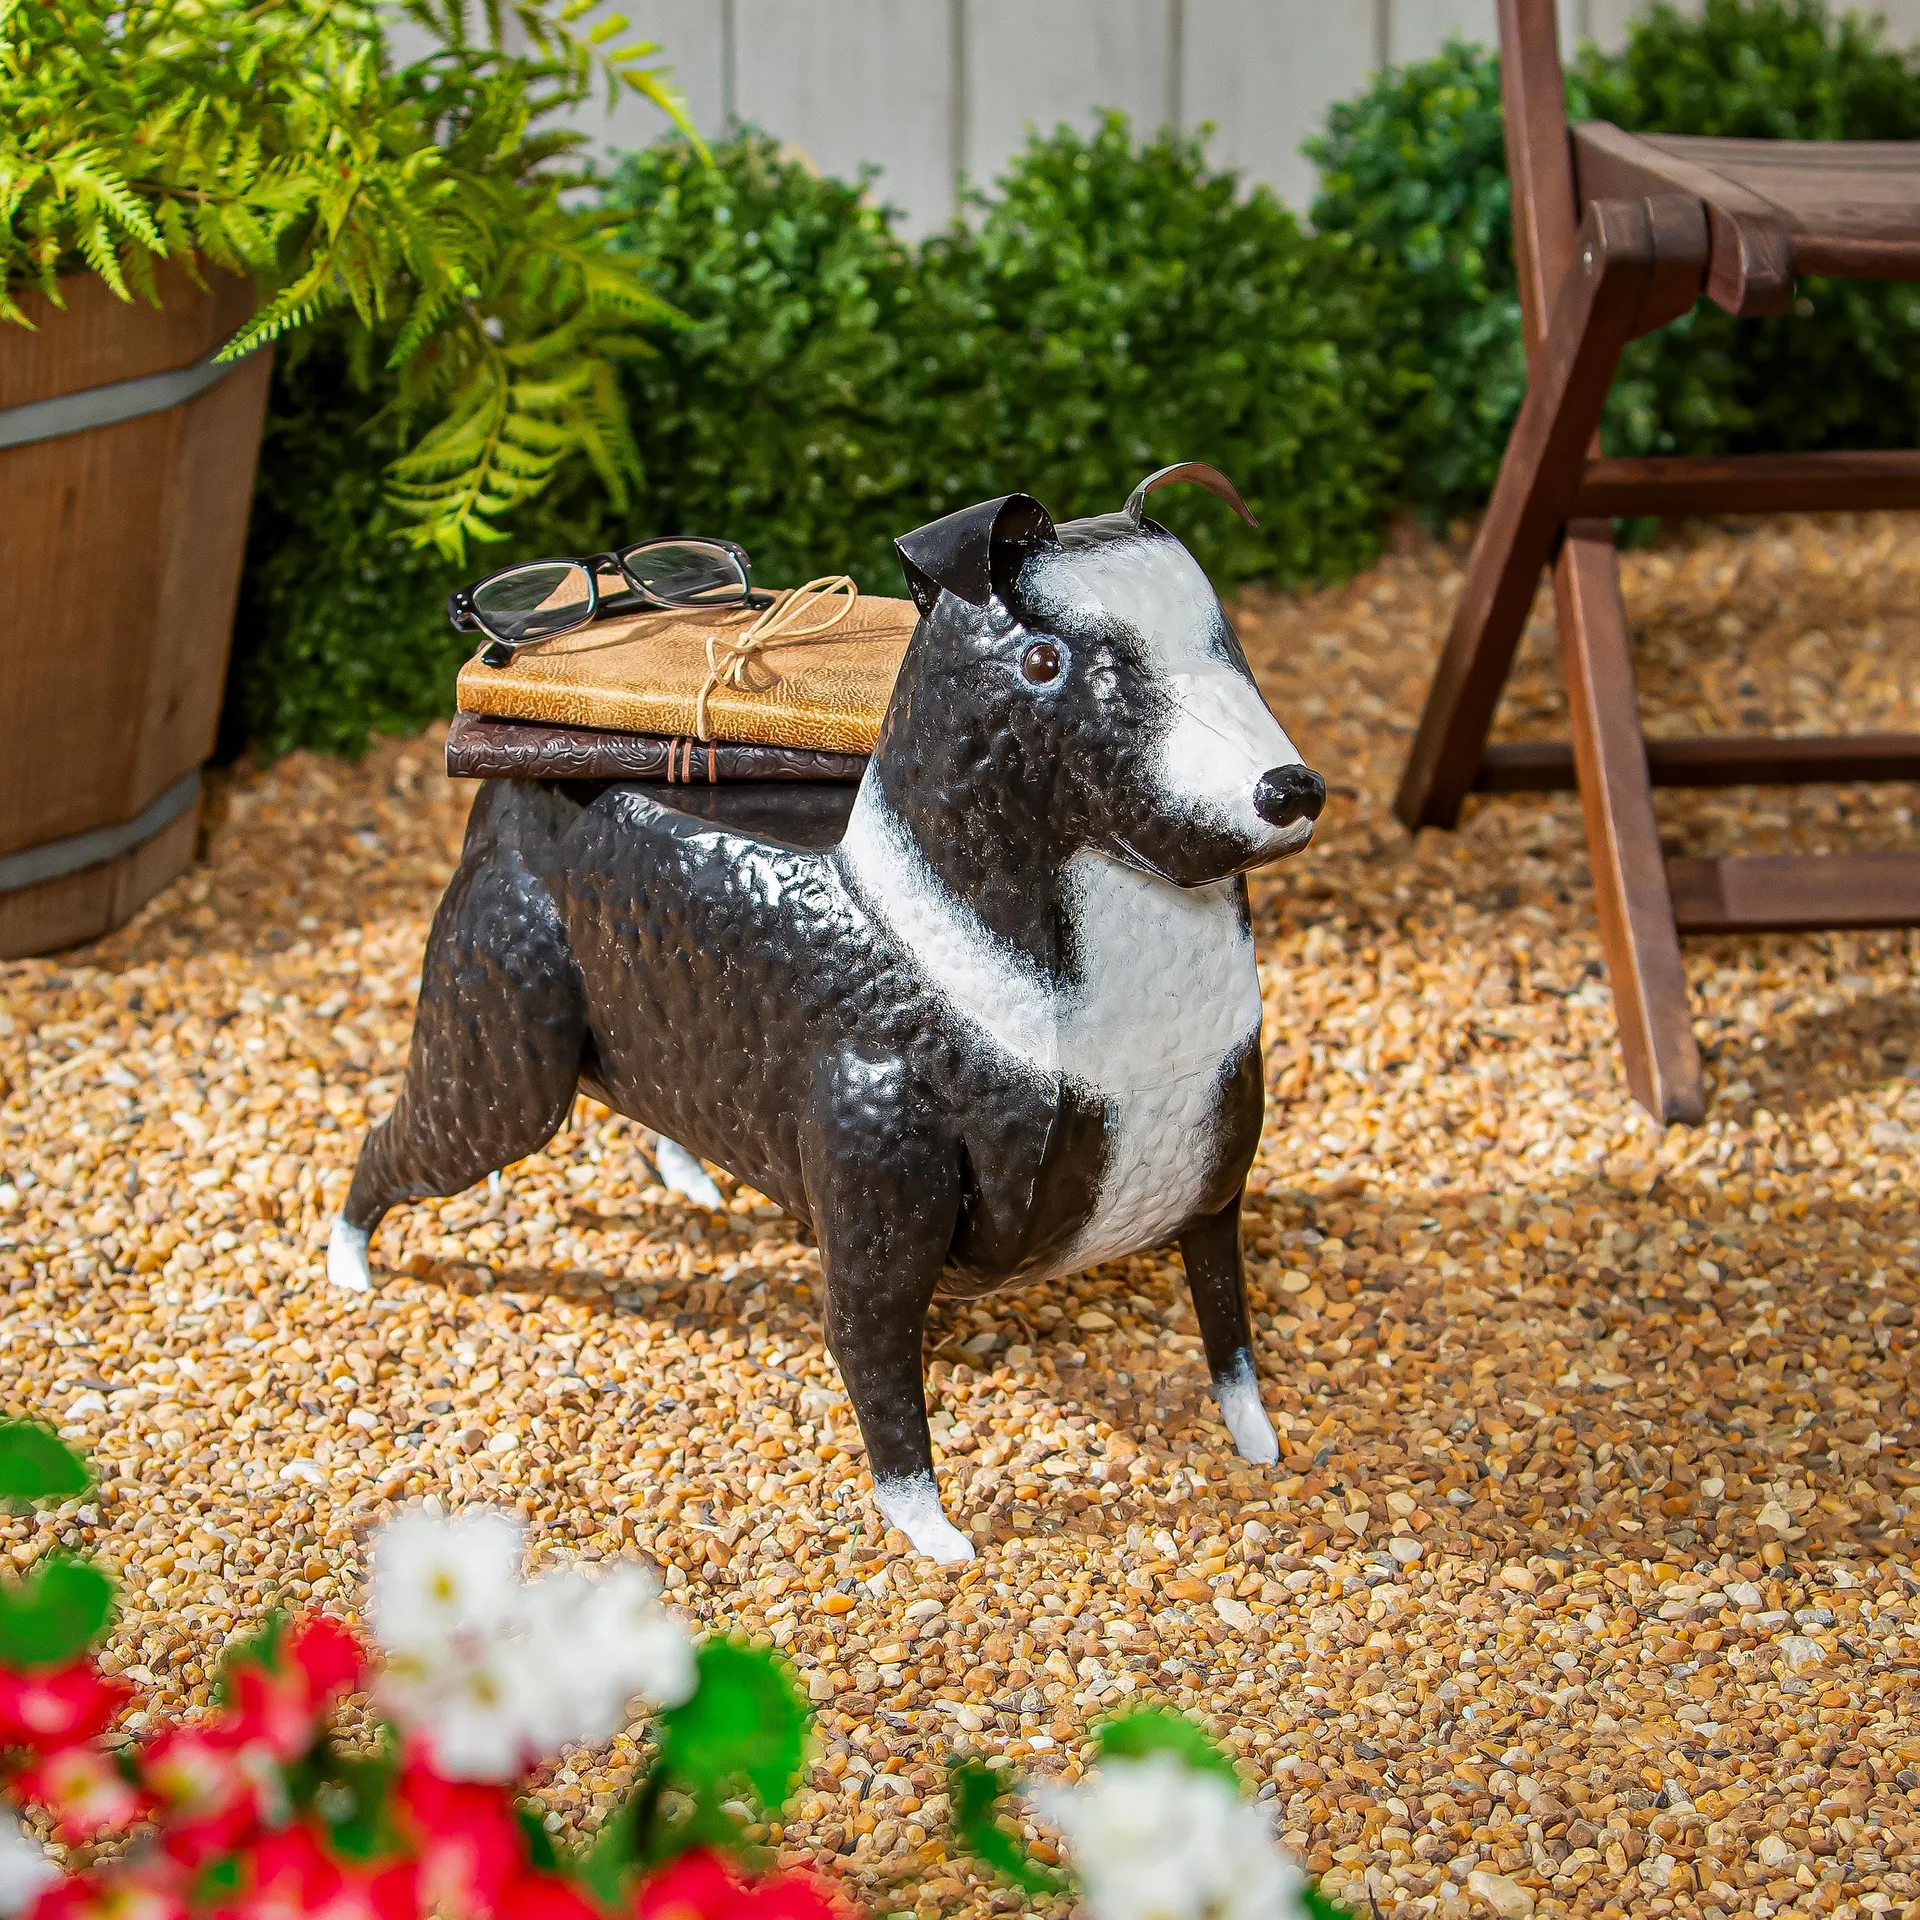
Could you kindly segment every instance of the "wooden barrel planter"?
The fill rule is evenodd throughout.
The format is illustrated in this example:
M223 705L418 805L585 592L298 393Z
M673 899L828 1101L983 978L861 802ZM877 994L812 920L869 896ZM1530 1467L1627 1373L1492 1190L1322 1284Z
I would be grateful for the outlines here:
M177 269L161 274L162 309L120 301L91 274L63 279L64 310L36 294L19 296L38 330L0 324L0 891L0 959L51 951L96 937L119 925L195 858L201 778L218 719L271 366L263 351L228 369L209 359L253 309L252 283L221 274L203 291Z

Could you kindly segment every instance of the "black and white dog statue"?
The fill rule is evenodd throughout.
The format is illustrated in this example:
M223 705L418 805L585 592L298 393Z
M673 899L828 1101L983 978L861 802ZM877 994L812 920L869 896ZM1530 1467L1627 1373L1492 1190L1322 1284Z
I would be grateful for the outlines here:
M1325 795L1264 703L1217 597L1187 548L1143 513L1148 484L1194 478L1246 509L1214 470L1189 466L1154 475L1119 512L1060 525L1024 493L952 514L897 542L920 618L859 788L675 789L487 782L475 803L461 861L430 931L406 1079L392 1114L369 1131L327 1257L336 1283L366 1288L369 1236L397 1202L457 1192L548 1142L581 1090L732 1171L813 1227L825 1283L825 1331L865 1438L879 1508L919 1550L947 1563L972 1557L972 1545L944 1516L934 1479L922 1373L923 1323L931 1298L1049 1280L1178 1239L1221 1413L1242 1456L1260 1464L1278 1457L1255 1379L1239 1242L1239 1204L1262 1122L1261 1006L1244 873L1306 846Z

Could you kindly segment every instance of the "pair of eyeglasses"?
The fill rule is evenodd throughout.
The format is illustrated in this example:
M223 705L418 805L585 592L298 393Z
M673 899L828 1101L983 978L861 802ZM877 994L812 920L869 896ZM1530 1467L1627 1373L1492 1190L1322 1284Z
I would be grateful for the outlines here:
M507 567L449 595L447 615L455 631L487 636L478 658L487 666L504 667L519 649L584 626L602 616L641 611L766 606L772 598L751 589L749 556L738 544L718 539L672 537L639 542L622 549L573 559L542 559ZM616 575L623 585L603 594L600 581L606 573Z

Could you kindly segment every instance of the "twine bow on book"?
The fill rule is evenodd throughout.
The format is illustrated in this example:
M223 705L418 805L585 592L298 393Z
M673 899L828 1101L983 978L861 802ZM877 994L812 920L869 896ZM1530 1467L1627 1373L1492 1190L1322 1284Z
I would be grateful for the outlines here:
M850 575L816 577L761 612L751 625L738 633L710 630L705 643L709 671L696 699L695 736L704 743L711 740L708 709L711 697L723 687L742 692L763 692L776 683L778 676L757 684L750 676L755 662L777 647L805 644L823 638L848 618L860 591Z

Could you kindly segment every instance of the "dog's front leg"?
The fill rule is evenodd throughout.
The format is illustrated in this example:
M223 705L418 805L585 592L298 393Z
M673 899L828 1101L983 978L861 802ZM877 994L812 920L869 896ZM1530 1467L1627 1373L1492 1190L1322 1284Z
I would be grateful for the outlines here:
M1278 1442L1261 1400L1253 1359L1239 1235L1240 1196L1238 1192L1226 1208L1192 1225L1179 1239L1189 1286L1209 1365L1215 1396L1224 1420L1242 1457L1255 1464L1271 1464L1279 1458Z
M827 1067L816 1086L803 1156L808 1194L826 1288L825 1334L848 1391L869 1457L876 1501L885 1516L919 1551L946 1565L972 1559L973 1545L945 1518L936 1488L923 1386L922 1351L924 1320L954 1236L960 1201L960 1156L957 1144L928 1128L935 1108L898 1060L878 1062L842 1054Z

